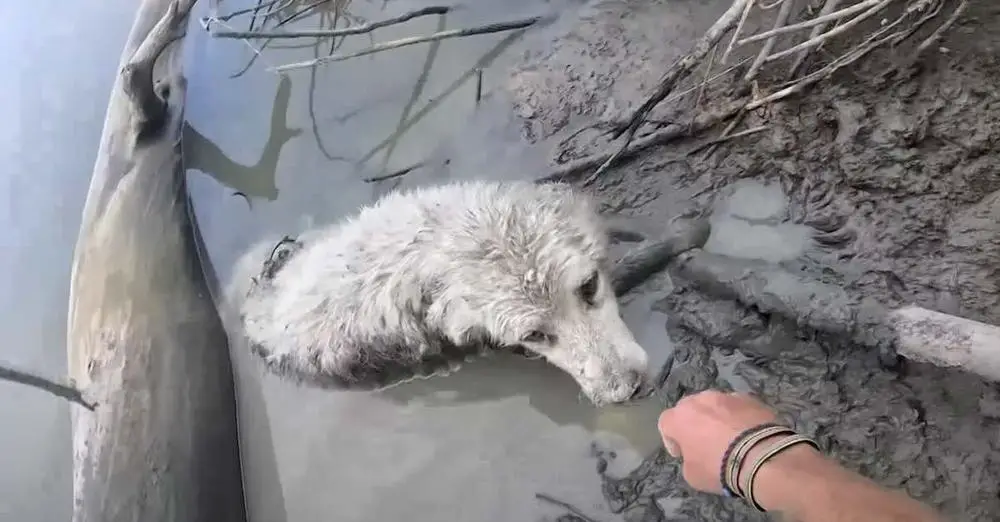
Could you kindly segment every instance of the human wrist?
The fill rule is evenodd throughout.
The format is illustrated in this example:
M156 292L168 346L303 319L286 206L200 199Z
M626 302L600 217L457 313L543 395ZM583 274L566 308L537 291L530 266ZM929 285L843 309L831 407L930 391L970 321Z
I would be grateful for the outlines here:
M818 479L822 485L822 478L829 470L830 463L822 454L809 444L801 443L784 449L766 460L753 477L753 497L760 506L770 512L781 512L791 515L801 513L809 498L824 491L813 491ZM775 445L788 438L788 435L775 435L760 442L751 450L744 460L739 473L739 484L746 494L750 472L754 462Z

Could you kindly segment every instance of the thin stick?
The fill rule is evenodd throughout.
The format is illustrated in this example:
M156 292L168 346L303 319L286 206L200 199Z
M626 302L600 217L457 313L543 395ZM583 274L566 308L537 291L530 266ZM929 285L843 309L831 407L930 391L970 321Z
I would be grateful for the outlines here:
M759 70L773 50L776 38L776 35L771 35L765 42L753 63L744 77L744 81L752 81L756 76ZM787 22L793 6L794 6L794 0L783 0L783 1L774 22L773 29L777 29L783 27Z
M202 26L207 30L209 26L213 21L227 21L237 16L253 12L263 8L267 8L284 0L272 0L256 6L238 10L228 14L216 17L210 16L201 18Z
M259 50L253 47L249 40L243 39L243 42L255 52L242 69L229 76L230 79L238 78L244 74L253 66L257 59L261 57L262 53L273 41L269 39L264 41ZM274 26L275 30L297 19L314 8L327 2L327 0L317 0L316 2L304 7L280 21ZM337 12L339 15L339 7L336 7ZM322 18L320 23L322 26Z
M774 54L768 57L766 61L771 62L802 50L817 46L825 42L831 38L849 30L863 21L882 10L886 6L893 0L882 0L878 5L845 23L818 36L783 51Z
M574 506L564 501L559 500L545 493L536 493L535 496L538 499L562 508L573 514L586 522L597 522L595 519L587 515Z
M432 42L446 39L509 31L527 28L533 25L543 18L538 16L509 22L496 23L472 28L443 31L425 36L405 38L378 44L355 52L331 55L326 57L269 68L273 72L284 72L292 70L312 67L331 62L335 62L418 44Z
M708 84L709 76L713 69L718 48L717 46L714 46L710 54L704 77L701 83L693 106L695 115L692 116L690 125L693 125L695 116L700 107L703 96Z
M801 51L789 70L788 77L793 78L810 53L811 49L806 49ZM816 20L830 14L839 4L840 0L826 0ZM811 29L808 39L812 39L816 37L825 30L828 24L824 21Z
M700 151L713 146L742 137L758 133L768 129L768 125L763 125L756 127L750 128L731 135L723 136L710 140L696 147L687 153L688 157Z
M936 44L944 34L957 20L964 12L969 4L968 0L962 0L948 19L944 22L926 39L919 45L916 51L917 55L924 53L930 47Z
M734 31L729 44L720 61L720 63L725 64L734 48L737 40L742 32L744 26L749 14L754 6L755 0L751 0L747 2L740 19Z
M746 115L746 110L742 110L735 115L717 139L720 140L727 138L740 123L742 122ZM707 147L707 151L703 158L704 160L708 160L714 152L718 145L719 144L712 144Z
M392 179L404 176L410 172L424 166L425 162L421 161L402 169L383 175L366 178L362 179L366 183L373 183Z
M735 26L746 5L749 0L734 0L733 4L726 11L709 29L706 33L695 45L691 52L676 62L664 76L653 95L648 98L633 114L625 128L616 132L613 137L618 139L623 133L627 136L616 153L610 156L595 172L587 181L592 181L601 175L625 153L647 114L657 105L672 92L673 88L682 77L686 77L690 72L718 43L726 32Z
M875 7L880 9L891 2L891 0L865 0L865 1L832 13L818 16L815 18L779 28L775 28L769 31L757 34L738 41L737 40L736 47L740 47L750 43L767 39L779 35L798 31L807 28L837 20L851 15L871 7Z
M790 86L758 100L754 101L747 105L746 110L750 111L768 104L788 97L801 91L827 77L843 67L851 64L883 44L895 38L895 34L875 40L902 21L906 14L904 14L893 23L877 32L867 39L863 45L840 57L821 69L804 77Z
M281 20L279 22L275 27L279 27L298 19L309 13L313 10L322 5L328 3L333 0L317 0L314 2L305 6ZM335 12L339 17L340 8L335 7Z
M686 124L674 124L633 141L623 151L611 152L605 152L582 158L564 164L549 174L536 180L537 184L569 180L576 177L585 171L589 170L610 160L616 161L631 157L644 150L695 134L709 128L738 114L746 104L746 99L741 99L728 104L720 110L699 115L696 119L693 128ZM599 172L595 172L583 182L584 187L591 184L599 177Z
M16 369L6 364L0 364L0 379L30 386L46 391L54 395L80 405L92 411L95 409L96 405L88 402L84 399L81 391L74 387L66 384L62 384L45 377L24 370Z
M483 69L478 67L477 72L477 79L475 95L475 102L477 106L480 104L482 97L483 73Z
M338 37L369 33L380 28L403 23L418 17L447 14L450 10L451 6L431 6L407 12L399 16L383 20L348 27L340 29L295 31L220 31L211 33L214 38L250 39L283 39L309 37L314 38Z

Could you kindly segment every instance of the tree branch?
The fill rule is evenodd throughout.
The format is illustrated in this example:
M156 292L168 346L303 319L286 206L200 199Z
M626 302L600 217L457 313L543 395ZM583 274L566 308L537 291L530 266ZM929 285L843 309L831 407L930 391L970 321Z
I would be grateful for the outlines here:
M532 17L526 19L492 24L471 28L443 31L425 36L405 38L378 44L356 52L337 54L310 60L270 68L269 71L278 72L312 67L330 62L336 62L385 51L418 44L453 38L508 31L527 28L540 21L543 17Z
M96 408L96 403L91 403L85 400L81 391L71 385L58 383L53 380L29 371L14 368L8 364L0 364L0 380L9 381L37 388L82 406L92 411Z
M122 88L132 107L131 122L135 139L140 142L158 131L166 120L167 102L156 91L153 79L153 72L156 61L168 46L179 39L178 32L195 0L173 0L164 15L156 24L125 66L121 69Z
M250 39L285 39L306 37L327 38L369 33L377 29L406 22L415 18L432 15L445 15L451 10L451 6L431 6L414 10L392 18L339 29L325 30L295 31L218 31L211 34L215 38Z

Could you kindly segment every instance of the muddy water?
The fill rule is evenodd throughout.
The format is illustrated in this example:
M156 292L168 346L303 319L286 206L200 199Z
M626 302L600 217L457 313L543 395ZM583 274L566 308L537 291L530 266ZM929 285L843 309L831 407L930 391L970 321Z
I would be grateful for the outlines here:
M242 250L260 237L281 235L340 218L392 188L453 179L528 179L537 177L544 163L543 152L524 148L495 87L506 80L509 65L526 47L544 42L580 4L521 0L500 4L484 0L468 3L444 17L426 17L376 32L376 41L541 14L552 15L543 27L524 33L487 35L401 49L278 77L266 67L315 57L314 48L267 49L244 75L231 79L254 54L243 41L211 39L201 32L191 41L186 155L196 212L216 275L224 282ZM660 406L654 402L598 411L582 401L571 379L540 361L501 356L471 362L450 376L411 383L376 394L321 392L288 385L260 373L243 346L235 346L249 503L253 519L270 522L326 520L361 521L417 517L447 520L524 521L563 511L536 501L535 493L547 493L606 520L615 520L601 500L594 448L616 456L608 470L626 473L658 444L654 422ZM640 341L662 361L669 349L662 314L652 310L652 299L640 295L629 300L624 313ZM424 5L419 2L354 2L340 12L327 11L295 25L305 28L379 19ZM398 180L372 184L362 180L427 160L425 166ZM347 38L337 50L344 53L371 44L365 35ZM478 68L482 68L482 101L476 102ZM228 22L235 30L247 27L245 18ZM241 7L229 1L220 14ZM329 53L329 41L318 52Z
M0 2L0 18L11 21L0 34L0 59L9 73L0 86L0 152L6 163L0 178L0 246L0 324L5 340L0 347L0 359L57 376L66 373L65 326L70 263L117 62L136 9L134 1L62 3L50 0L36 3ZM0 383L0 448L0 520L48 521L69 519L71 505L71 460L68 404L45 393L9 383Z

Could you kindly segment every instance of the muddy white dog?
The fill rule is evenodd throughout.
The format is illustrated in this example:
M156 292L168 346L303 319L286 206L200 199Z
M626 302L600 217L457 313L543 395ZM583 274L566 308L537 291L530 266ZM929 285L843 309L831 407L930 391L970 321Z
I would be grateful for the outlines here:
M335 388L377 388L398 374L457 350L480 346L499 348L520 346L535 352L573 377L593 404L627 401L639 390L647 374L647 355L622 320L611 285L606 230L592 200L564 185L538 185L528 182L464 182L390 194L346 220L281 243L260 243L244 257L236 276L253 281L235 304L251 348L273 372L304 383Z

